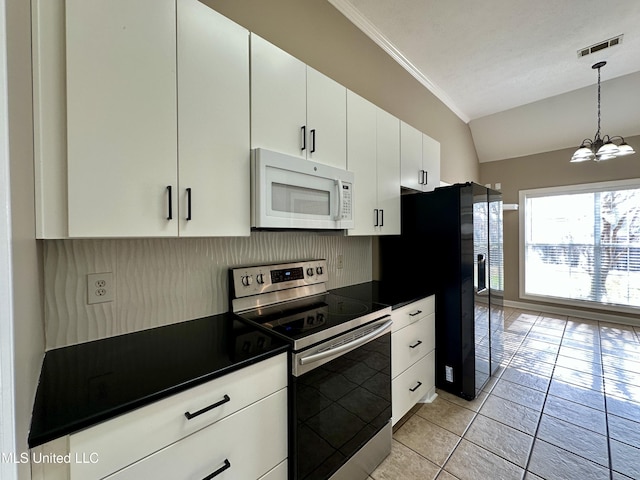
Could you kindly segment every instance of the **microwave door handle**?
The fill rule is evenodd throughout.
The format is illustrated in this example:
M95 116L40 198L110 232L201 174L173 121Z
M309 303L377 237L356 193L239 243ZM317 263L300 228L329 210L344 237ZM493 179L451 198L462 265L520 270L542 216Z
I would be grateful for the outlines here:
M338 179L335 180L335 185L337 186L338 194L338 205L337 212L335 218L336 222L337 221L341 220L342 216L343 204L344 201L343 184L342 180Z

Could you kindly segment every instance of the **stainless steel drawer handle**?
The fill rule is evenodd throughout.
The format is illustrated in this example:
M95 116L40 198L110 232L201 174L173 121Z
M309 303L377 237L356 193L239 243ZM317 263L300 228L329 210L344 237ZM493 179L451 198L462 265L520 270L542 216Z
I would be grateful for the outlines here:
M211 474L203 478L203 480L210 480L218 475L231 467L231 465L228 459L225 459L224 464L223 466Z
M413 388L408 389L412 392L415 392L422 384L422 382L418 381L417 385Z
M409 316L413 316L411 317L418 315L422 313L422 311L421 310L417 310L417 311L413 313L409 313Z
M421 340L419 340L413 345L408 346L412 349L415 349L416 348L423 343Z
M230 401L230 397L225 394L222 400L219 401L200 410L194 413L186 412L184 414L187 419L190 420L195 417L207 412L220 406Z

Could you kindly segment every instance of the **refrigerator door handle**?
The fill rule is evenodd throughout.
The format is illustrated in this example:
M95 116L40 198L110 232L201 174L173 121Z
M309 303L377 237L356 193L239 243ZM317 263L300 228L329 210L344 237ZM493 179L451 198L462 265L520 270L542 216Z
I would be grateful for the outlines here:
M478 283L477 288L477 294L484 293L487 289L486 255L484 254L477 254L477 279Z

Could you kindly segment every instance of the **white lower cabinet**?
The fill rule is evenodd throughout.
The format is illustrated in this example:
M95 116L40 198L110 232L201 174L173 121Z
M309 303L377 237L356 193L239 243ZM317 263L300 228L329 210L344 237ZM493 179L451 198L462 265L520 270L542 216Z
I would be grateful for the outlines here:
M421 401L428 402L433 400L435 392L435 349L428 354L397 377L392 380L392 417L394 426L416 403Z
M32 449L32 457L53 453L71 459L63 464L32 464L32 480L68 480L169 478L177 480L184 479L204 478L224 467L215 479L244 479L255 480L263 477L272 480L286 478L287 452L287 356L283 353L143 407Z
M417 402L431 402L435 396L435 298L431 296L407 305L393 312L394 327L392 331L392 414L393 424L397 423Z
M258 480L287 480L288 476L288 462L285 460L264 475Z
M185 479L205 478L217 472L216 479L224 480L237 479L257 479L287 456L287 390L283 389L266 398L141 460L130 466L106 478L110 480L135 480L156 478Z

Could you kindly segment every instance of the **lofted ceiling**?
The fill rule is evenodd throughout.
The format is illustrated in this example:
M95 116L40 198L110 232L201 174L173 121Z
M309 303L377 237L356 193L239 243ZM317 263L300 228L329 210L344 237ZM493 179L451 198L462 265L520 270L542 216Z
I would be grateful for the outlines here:
M640 135L640 0L488 0L404 0L393 2L386 0L329 0L338 10L382 47L464 121L469 124L480 162L499 160L576 146L586 137L592 138L597 128L597 72L590 67L595 63L605 59L608 63L602 70L602 134L629 136ZM576 52L623 34L620 44L581 57Z

